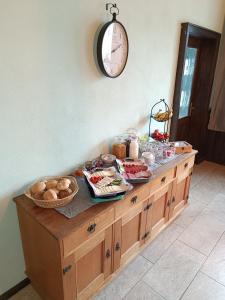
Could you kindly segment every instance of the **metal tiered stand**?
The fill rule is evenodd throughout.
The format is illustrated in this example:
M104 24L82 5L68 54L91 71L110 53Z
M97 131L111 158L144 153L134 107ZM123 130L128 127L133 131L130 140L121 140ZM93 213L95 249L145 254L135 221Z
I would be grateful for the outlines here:
M164 122L164 134L167 133L168 133L169 125L169 121L172 116L172 111L169 107L167 103L166 104L165 99L160 99L160 101L159 101L152 106L150 115L149 126L149 138L151 135L151 131L152 119L153 119L158 122ZM164 106L164 109L161 109L162 105ZM165 140L161 140L163 143L163 141L165 142L166 140L165 138ZM157 108L158 106L158 110Z

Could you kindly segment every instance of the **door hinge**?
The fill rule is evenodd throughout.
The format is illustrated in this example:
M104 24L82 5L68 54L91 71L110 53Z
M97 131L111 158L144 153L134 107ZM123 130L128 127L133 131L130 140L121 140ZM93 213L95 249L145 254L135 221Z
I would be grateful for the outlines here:
M142 240L146 239L150 233L151 232L146 232L144 236L143 235Z
M152 205L152 203L148 204L144 209L144 211L146 211L150 209Z
M69 265L64 268L63 269L63 274L64 274L70 271L72 267L72 265Z

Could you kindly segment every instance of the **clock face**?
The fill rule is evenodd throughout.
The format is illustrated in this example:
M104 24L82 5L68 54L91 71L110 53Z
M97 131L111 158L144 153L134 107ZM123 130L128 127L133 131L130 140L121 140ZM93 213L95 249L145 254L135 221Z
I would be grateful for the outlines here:
M109 25L104 27L101 41L99 57L100 61L100 66L103 71L107 76L112 77L116 77L120 75L125 67L127 61L128 53L128 40L126 31L122 24L116 21L117 22L110 22Z

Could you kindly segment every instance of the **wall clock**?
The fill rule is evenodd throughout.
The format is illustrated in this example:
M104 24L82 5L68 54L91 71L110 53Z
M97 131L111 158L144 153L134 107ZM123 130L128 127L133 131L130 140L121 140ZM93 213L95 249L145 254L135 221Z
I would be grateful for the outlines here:
M97 58L99 66L104 75L111 78L116 78L122 73L125 68L127 62L129 49L129 45L128 36L125 28L116 18L119 13L119 9L117 8L116 4L111 4L106 4L107 11L110 5L111 5L110 12L113 16L112 20L104 25L101 30L98 37L97 46Z

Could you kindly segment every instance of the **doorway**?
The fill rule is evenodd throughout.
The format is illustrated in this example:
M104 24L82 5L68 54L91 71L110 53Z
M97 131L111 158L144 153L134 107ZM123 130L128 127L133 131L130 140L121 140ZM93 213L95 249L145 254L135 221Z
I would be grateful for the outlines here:
M173 117L171 121L171 128L170 135L172 141L179 140L184 140L192 144L194 149L198 150L197 162L201 162L206 156L208 124L209 119L210 101L211 93L215 70L219 47L220 38L220 34L205 28L200 27L196 25L188 23L183 23L181 27L181 34L177 70L173 103Z

